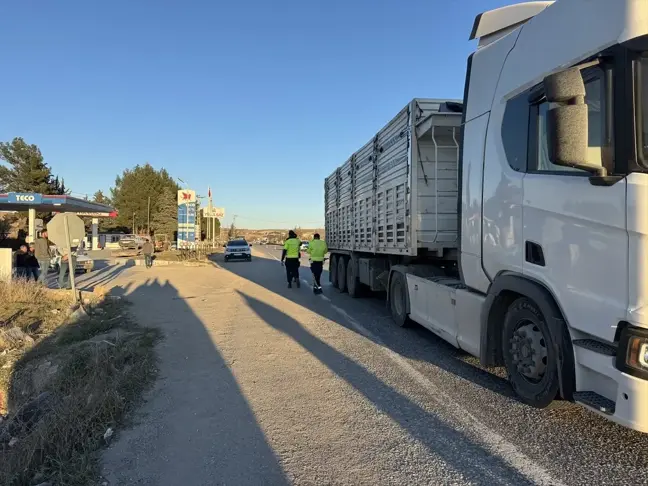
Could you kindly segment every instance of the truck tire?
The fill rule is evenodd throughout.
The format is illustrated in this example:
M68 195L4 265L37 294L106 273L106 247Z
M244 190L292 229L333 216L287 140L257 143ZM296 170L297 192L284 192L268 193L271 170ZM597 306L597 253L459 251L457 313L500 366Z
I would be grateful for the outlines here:
M337 288L337 268L338 256L333 254L330 258L329 265L329 280L332 284L334 288Z
M392 275L389 292L389 301L392 318L399 327L407 327L410 325L409 314L409 299L406 276L401 273L397 272Z
M525 296L514 301L509 308L506 315L502 331L502 352L509 380L513 389L524 403L537 408L544 408L550 405L558 396L560 387L559 376L559 359L555 344L562 345L564 336L552 336L548 323L537 305L530 299Z
M347 290L350 296L354 298L359 297L361 289L361 285L358 279L357 270L357 262L352 259L349 259L346 268L346 282Z
M339 256L337 263L337 287L340 292L344 293L347 289L347 276L346 278L347 270L347 259L343 256Z

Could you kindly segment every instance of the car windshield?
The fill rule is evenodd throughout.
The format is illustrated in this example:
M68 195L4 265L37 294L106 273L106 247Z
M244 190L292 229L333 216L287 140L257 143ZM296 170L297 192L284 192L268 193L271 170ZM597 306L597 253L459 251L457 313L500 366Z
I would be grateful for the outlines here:
M247 242L243 240L238 240L236 241L232 241L228 242L227 246L234 247L244 247L248 246Z

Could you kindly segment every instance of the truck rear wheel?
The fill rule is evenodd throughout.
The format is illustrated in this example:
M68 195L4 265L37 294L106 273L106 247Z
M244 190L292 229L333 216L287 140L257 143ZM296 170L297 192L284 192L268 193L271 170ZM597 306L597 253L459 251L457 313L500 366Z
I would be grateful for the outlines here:
M545 408L555 400L559 392L559 374L558 357L555 343L561 344L563 336L552 336L546 320L539 308L532 300L525 297L516 300L509 308L505 318L502 334L502 348L503 356L510 382L514 390L524 403L537 408Z
M339 256L337 260L337 287L341 292L345 292L347 289L347 259L343 256Z
M409 310L409 298L406 277L402 274L397 272L393 274L390 285L389 294L390 308L392 317L395 323L400 327L406 327L410 324L408 308Z
M357 270L357 262L352 259L349 259L346 269L346 284L348 293L351 297L355 298L360 296L361 285L358 279Z
M333 254L330 258L329 265L329 281L332 283L333 287L337 288L337 268L338 256Z

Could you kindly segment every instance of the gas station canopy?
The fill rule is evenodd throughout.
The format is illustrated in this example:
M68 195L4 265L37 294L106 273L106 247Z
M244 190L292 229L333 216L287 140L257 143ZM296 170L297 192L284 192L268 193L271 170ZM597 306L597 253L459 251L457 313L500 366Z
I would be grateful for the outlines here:
M11 192L7 194L0 194L0 211L21 211L34 210L38 212L63 212L86 213L97 213L97 217L106 216L114 216L115 210L109 206L66 195L44 195L36 193L17 193Z
M37 234L36 212L69 213L75 213L80 216L92 216L92 244L94 249L98 248L99 239L98 234L98 219L104 217L115 218L117 214L114 209L109 206L65 195L45 195L37 193L22 193L10 192L6 194L0 194L0 212L15 211L28 211L28 231L27 242L33 242Z

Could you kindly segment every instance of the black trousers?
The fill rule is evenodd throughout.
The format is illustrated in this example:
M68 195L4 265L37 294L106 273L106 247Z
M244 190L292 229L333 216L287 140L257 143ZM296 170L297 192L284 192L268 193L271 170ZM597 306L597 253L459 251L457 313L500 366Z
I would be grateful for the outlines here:
M299 279L299 270L300 262L299 258L286 258L285 261L286 274L288 283L292 283L294 278L295 281Z
M320 280L323 269L323 262L312 261L310 267L314 277L316 285L321 288Z

